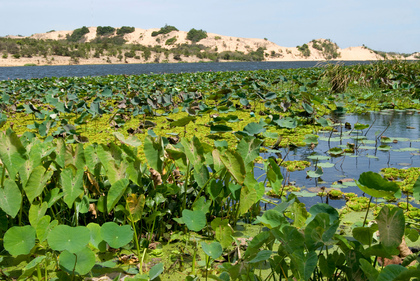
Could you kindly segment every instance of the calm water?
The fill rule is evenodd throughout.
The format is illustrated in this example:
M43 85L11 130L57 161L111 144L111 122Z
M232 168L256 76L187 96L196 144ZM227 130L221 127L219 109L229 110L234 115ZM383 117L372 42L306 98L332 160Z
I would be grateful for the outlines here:
M157 74L170 73L197 72L216 71L230 71L253 70L279 69L302 68L314 67L320 64L324 64L327 62L309 61L299 61L297 62L222 62L200 63L180 63L140 64L97 65L76 65L54 66L39 66L5 67L0 67L0 80L15 79L25 79L51 77L69 77L73 76L77 77L90 76L117 75L125 74L129 75L148 74L153 73ZM358 64L367 64L371 62L363 61L344 61L346 62L339 62L347 65Z
M352 126L356 123L372 125L370 129L365 129L357 136L366 135L367 141L354 140L357 135L354 130L350 135L340 138L340 132L334 133L330 142L326 141L330 136L330 132L319 133L320 138L318 144L313 150L308 147L300 147L288 153L285 149L280 151L283 156L287 155L285 160L305 160L311 162L311 166L303 171L297 171L287 174L286 169L282 168L282 175L289 176L288 180L303 189L300 191L319 192L318 188L323 186L327 188L342 189L343 193L353 192L361 196L363 192L356 186L347 186L336 187L331 185L341 179L348 178L358 180L361 173L371 171L379 173L382 168L395 168L402 169L412 167L420 167L420 113L416 111L391 111L371 112L359 115L347 115L342 122L349 122ZM306 177L306 171L313 170L316 160L307 160L308 156L314 154L329 156L327 151L331 148L339 147L348 143L354 143L361 148L355 154L337 157L332 157L328 160L319 160L318 163L325 162L335 164L330 168L323 168L324 175L317 179ZM382 134L397 142L385 143L392 148L388 151L378 151L377 147L382 144L380 140L374 141ZM321 203L321 198L317 197L302 197L301 201L309 207L316 203ZM329 200L330 205L340 209L345 204L345 200ZM271 153L265 153L262 157L277 156ZM342 132L348 132L352 131L343 128ZM409 151L403 150L409 147Z

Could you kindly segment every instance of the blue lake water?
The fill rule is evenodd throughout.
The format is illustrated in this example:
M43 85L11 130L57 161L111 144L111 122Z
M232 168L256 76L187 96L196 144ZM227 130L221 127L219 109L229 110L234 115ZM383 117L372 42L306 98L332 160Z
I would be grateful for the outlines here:
M298 61L292 62L288 61L286 62L221 62L199 63L170 63L148 64L123 64L101 65L74 65L52 66L32 66L10 67L0 67L0 80L17 79L25 79L51 77L75 77L92 76L115 75L134 75L156 73L154 74L193 72L220 71L262 70L273 69L280 69L303 68L313 67L319 65L326 64L326 62L312 61ZM366 64L371 63L366 61L343 61L342 63L346 65L361 64Z
M303 171L298 171L287 173L286 169L282 167L282 173L286 180L286 184L291 183L299 187L306 195L302 194L301 201L305 203L308 208L314 204L322 202L320 197L308 197L306 192L316 194L320 187L339 189L346 193L352 192L362 196L362 191L354 184L333 186L336 181L343 179L351 179L358 180L361 173L369 171L379 173L382 168L394 168L403 169L413 167L420 167L420 113L416 110L406 111L391 110L379 112L369 112L358 115L347 115L341 122L349 122L354 130L354 123L360 123L372 126L359 132L353 130L337 127L337 132L333 133L327 132L319 132L319 142L312 150L309 145L305 147L299 147L290 151L283 149L279 151L286 160L305 160L311 162L311 166ZM348 143L354 143L358 148L355 153L322 160L313 160L306 158L311 155L330 156L328 150L335 147L344 148ZM323 175L319 178L307 178L307 171L314 170L317 163L330 163L334 166L327 168L323 168ZM338 209L345 205L345 200L329 200L329 204ZM389 145L391 150L385 151L378 149L380 145ZM264 153L262 157L277 156L273 153ZM380 135L389 138L386 143L381 140ZM415 201L409 203L418 206ZM366 140L358 140L358 138L366 138ZM404 194L401 199L407 199Z

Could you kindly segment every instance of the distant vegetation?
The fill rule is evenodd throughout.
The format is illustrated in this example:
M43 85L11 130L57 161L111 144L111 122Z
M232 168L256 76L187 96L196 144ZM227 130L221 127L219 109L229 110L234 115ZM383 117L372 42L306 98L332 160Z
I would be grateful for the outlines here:
M312 40L312 46L313 48L318 50L323 53L325 59L329 60L330 59L335 59L339 57L340 57L340 53L338 53L338 49L339 47L334 43L330 41L332 40L327 39L323 41Z
M303 44L302 46L297 46L297 49L301 52L302 56L307 57L309 57L311 53L307 44Z
M73 63L78 63L79 59L102 58L110 63L110 58L117 58L120 62L127 58L134 59L144 59L145 61L158 62L168 60L171 54L175 60L182 61L182 57L189 57L194 56L201 60L219 61L221 60L244 61L260 61L264 60L264 48L259 48L255 51L247 53L236 51L225 51L220 53L210 47L195 43L207 37L207 31L192 29L187 33L187 38L193 44L176 44L177 37L171 37L165 41L165 46L172 46L171 50L160 46L146 46L138 44L126 44L126 40L122 36L135 31L134 27L124 26L118 29L110 26L97 26L97 37L89 42L84 42L84 37L90 30L84 26L82 28L78 28L61 40L40 40L29 38L11 39L13 38L0 38L0 52L4 59L10 56L17 59L24 57L30 58L36 56L42 57L48 60L53 56L71 57ZM166 25L158 31L156 31L151 35L167 34L172 31L177 31L177 27ZM117 36L110 36L116 32Z
M122 35L131 33L135 31L135 28L134 27L124 26L120 27L122 28L117 29L117 35Z
M98 26L97 29L96 33L97 35L98 36L113 35L115 31L115 28L114 28L110 26Z
M166 25L163 27L158 31L153 31L151 35L154 37L155 37L161 34L167 34L173 31L178 31L178 29L174 26L168 25Z
M203 39L207 38L207 32L203 30L197 30L193 28L187 33L187 39L193 42L194 43L198 42Z
M77 42L81 40L85 34L89 33L89 29L85 26L84 26L81 28L75 29L71 35L67 35L66 37L67 41L72 42Z

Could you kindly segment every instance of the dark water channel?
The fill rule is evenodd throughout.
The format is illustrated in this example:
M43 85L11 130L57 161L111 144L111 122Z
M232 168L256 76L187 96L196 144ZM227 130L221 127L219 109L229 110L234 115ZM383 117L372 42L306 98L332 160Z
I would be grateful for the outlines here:
M305 160L311 162L311 166L302 171L298 171L287 173L286 169L282 167L282 173L288 181L301 188L301 192L296 194L301 196L300 200L309 208L314 204L321 203L321 198L313 195L318 192L320 187L339 189L345 193L352 192L362 197L362 191L352 181L344 185L332 185L340 179L358 179L361 173L371 171L379 173L381 169L390 167L401 169L413 167L420 167L420 113L414 110L400 111L391 110L379 112L370 112L358 115L348 115L342 120L343 124L349 121L353 130L337 127L337 132L319 132L319 143L312 150L309 146L296 148L288 153L286 149L279 150L283 157L287 154L284 160ZM330 156L327 151L331 148L336 147L346 148L347 143L353 143L359 148L354 153L322 160L307 159L311 155ZM308 178L306 171L315 169L316 163L332 163L333 167L323 168L323 175L319 178ZM342 208L345 204L344 200L330 200L328 203L336 208ZM372 126L361 131L354 130L354 123L360 123ZM386 144L392 148L387 151L378 150L378 146ZM390 138L386 143L381 142L381 135ZM264 153L262 157L277 156L272 153ZM366 140L357 140L362 137L366 136ZM406 200L405 194L401 200ZM324 196L323 203L326 200Z

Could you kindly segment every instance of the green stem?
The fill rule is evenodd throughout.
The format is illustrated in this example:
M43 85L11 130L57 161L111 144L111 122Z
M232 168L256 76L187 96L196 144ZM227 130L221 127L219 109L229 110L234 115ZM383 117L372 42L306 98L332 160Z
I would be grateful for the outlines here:
M200 190L198 194L199 195L202 193L205 188L209 183L219 172L223 170L223 169L220 170L212 174L211 176L203 186ZM197 196L194 201L193 204L194 206L194 203L201 197L199 196Z
M1 182L1 188L4 188L5 172L6 174L5 170L5 167L3 163L3 168Z
M185 209L186 209L186 201L188 186L188 182L190 171L190 161L188 161L187 169L187 173L184 185L184 194L183 203L182 207L183 207L181 211Z
M38 280L41 281L42 279L42 274L40 266L40 264L38 264L37 267L37 272Z
M370 204L372 200L373 196L372 195L369 201L367 210L365 216L363 224L362 228L363 227L364 227L366 223L367 218L370 207Z

